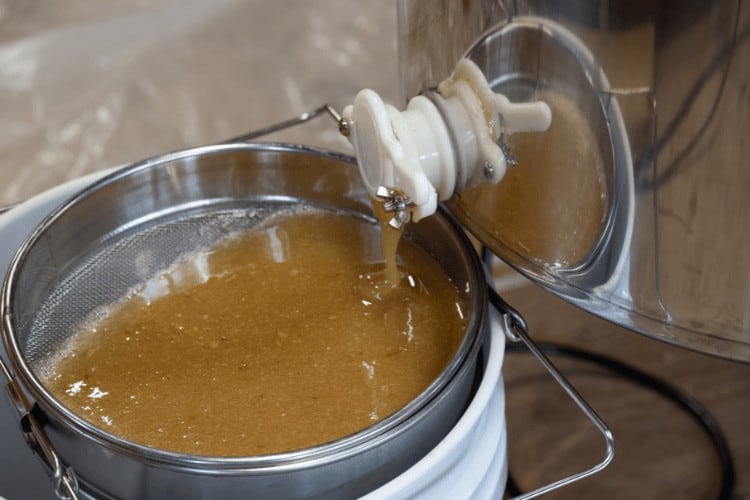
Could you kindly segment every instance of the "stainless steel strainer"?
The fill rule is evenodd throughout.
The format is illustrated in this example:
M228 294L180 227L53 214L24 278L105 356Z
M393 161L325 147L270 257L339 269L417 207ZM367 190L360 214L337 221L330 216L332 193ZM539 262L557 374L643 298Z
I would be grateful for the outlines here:
M13 373L0 363L7 390L21 420L23 435L50 470L61 499L85 496L128 498L259 496L265 498L327 498L350 497L365 493L401 474L441 442L462 415L482 377L480 346L488 339L488 301L497 309L504 333L511 341L524 343L605 438L605 458L592 467L536 489L518 498L533 498L589 476L603 469L613 459L614 443L609 428L539 350L528 335L523 318L493 292L489 295L480 261L457 221L442 207L436 215L406 227L405 236L432 255L463 292L468 324L459 350L439 377L420 395L395 414L358 433L321 446L276 455L230 458L193 456L152 449L112 436L72 414L49 394L40 382L41 360L61 347L76 323L189 252L194 252L240 229L249 228L281 210L302 206L372 218L369 200L352 157L298 146L262 144L225 144L169 154L129 166L89 186L49 215L22 245L11 264L2 292L3 339ZM281 125L302 123L328 110L325 106ZM247 139L266 133L262 131L241 137Z
M117 300L129 289L166 268L184 254L204 248L231 233L257 224L280 210L302 206L372 218L367 196L352 158L297 146L233 144L206 147L167 155L127 167L86 188L43 221L18 252L8 272L2 298L3 336L16 383L8 385L18 407L28 406L24 392L38 405L36 410L22 410L27 428L44 427L44 432L27 432L50 466L62 490L76 490L72 483L77 475L81 490L95 496L124 498L213 496L250 494L266 497L331 497L356 495L369 491L406 469L433 448L455 423L471 398L480 347L486 330L487 293L480 263L459 227L446 213L418 225L411 225L406 235L434 256L461 289L469 309L468 327L458 353L431 386L403 409L359 433L318 447L284 454L240 458L200 457L151 449L106 433L73 414L46 392L40 380L41 361L58 350L73 331L73 326L102 306ZM74 466L75 475L68 473L62 463Z

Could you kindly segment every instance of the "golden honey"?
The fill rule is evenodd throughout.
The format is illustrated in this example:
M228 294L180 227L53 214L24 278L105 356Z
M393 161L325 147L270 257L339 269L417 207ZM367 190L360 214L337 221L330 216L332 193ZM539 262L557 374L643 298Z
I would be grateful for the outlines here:
M317 445L352 434L404 407L438 377L456 351L465 330L464 307L458 292L437 262L405 238L398 246L399 287L385 278L378 225L361 218L306 210L272 218L262 226L222 242L206 251L187 256L168 270L129 292L127 296L82 325L48 369L45 383L54 396L89 422L125 439L164 450L209 456L247 456L282 452Z

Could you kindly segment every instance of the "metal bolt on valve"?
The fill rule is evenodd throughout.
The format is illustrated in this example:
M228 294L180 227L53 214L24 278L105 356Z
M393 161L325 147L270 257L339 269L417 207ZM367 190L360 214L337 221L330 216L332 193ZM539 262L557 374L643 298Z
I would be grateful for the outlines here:
M395 229L399 229L411 219L411 213L409 209L415 205L408 197L399 191L387 188L383 186L378 186L376 193L376 197L384 202L383 208L385 212L395 214L389 221L389 225Z

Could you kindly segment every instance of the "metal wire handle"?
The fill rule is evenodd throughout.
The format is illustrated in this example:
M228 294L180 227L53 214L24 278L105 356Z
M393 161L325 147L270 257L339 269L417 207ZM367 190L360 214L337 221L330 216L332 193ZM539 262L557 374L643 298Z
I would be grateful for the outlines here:
M349 124L330 104L324 104L313 110L304 113L296 117L241 135L222 141L222 143L247 142L257 138L307 122L327 112L337 122L340 133L347 138L349 134Z
M504 325L507 337L513 342L522 342L537 359L602 434L606 445L606 452L603 460L589 469L569 476L516 497L512 500L525 500L537 497L568 485L597 473L606 467L613 460L615 448L613 434L607 425L536 345L528 334L528 327L522 315L505 301L492 287L488 285L490 301L500 314Z

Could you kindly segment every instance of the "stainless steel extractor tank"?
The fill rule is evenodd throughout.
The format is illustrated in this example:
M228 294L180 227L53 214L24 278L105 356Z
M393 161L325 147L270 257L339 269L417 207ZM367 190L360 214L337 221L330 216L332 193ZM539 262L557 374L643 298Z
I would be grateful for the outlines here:
M409 98L447 78L459 58L467 56L481 68L494 89L516 100L546 100L552 109L552 126L549 132L506 138L519 164L497 185L486 184L457 194L448 204L462 222L499 256L529 278L580 307L613 322L667 342L732 359L750 361L750 231L745 220L750 209L750 94L750 5L740 0L636 2L611 0L565 2L522 0L452 2L448 0L402 0L399 4L399 60L403 98Z

